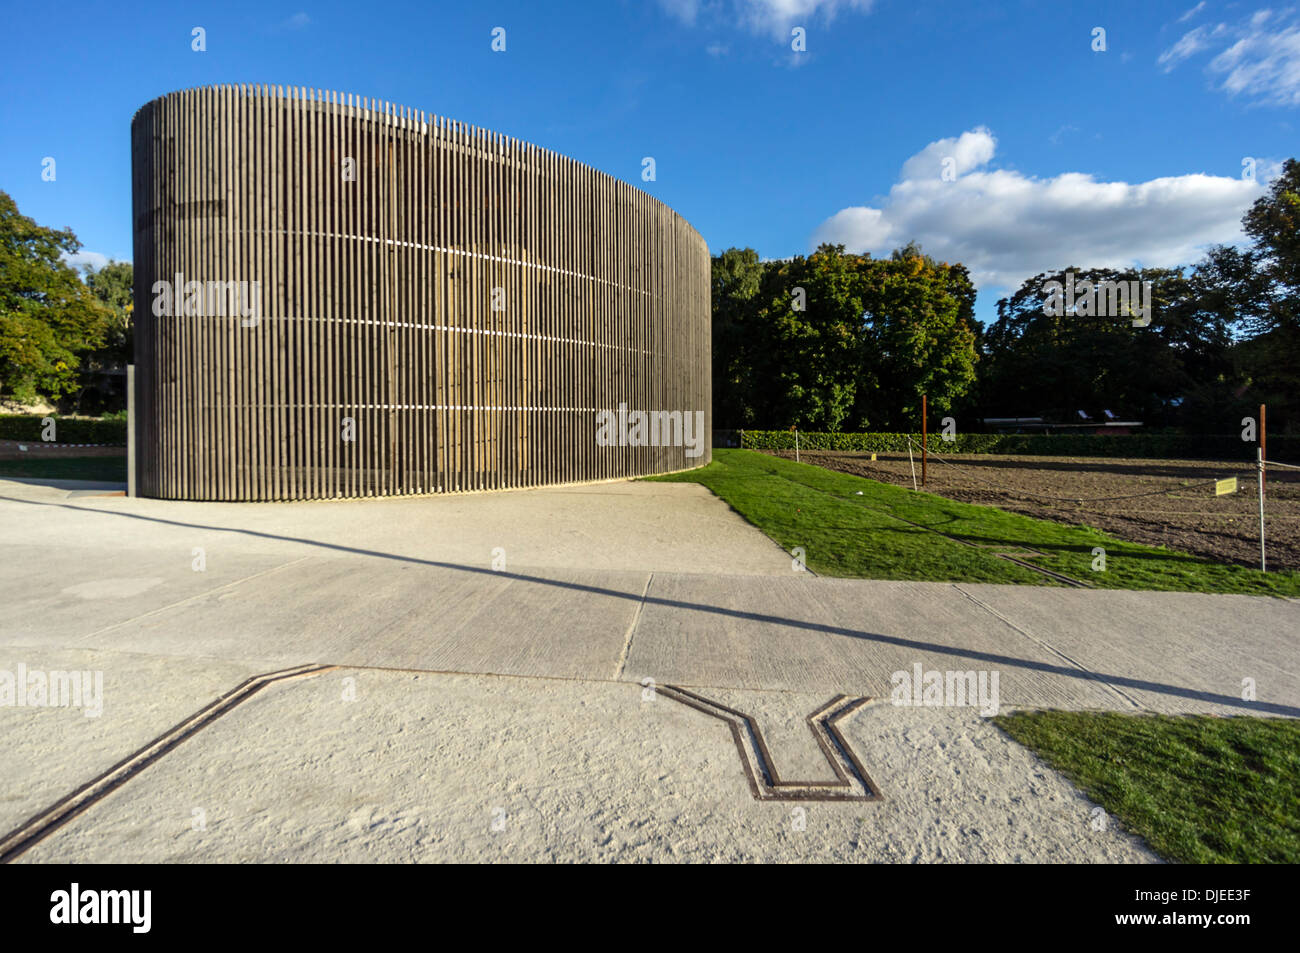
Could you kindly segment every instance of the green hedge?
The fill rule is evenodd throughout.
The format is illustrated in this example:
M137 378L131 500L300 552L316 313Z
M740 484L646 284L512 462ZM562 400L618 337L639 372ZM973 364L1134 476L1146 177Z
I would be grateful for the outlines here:
M1243 442L1239 435L1117 434L974 434L956 434L952 442L944 441L939 434L929 434L929 447L941 453L1023 454L1027 455L1140 458L1254 460L1256 444ZM865 452L907 453L907 435L897 433L831 433L799 432L800 449ZM742 448L760 450L794 450L794 432L744 430L741 441ZM1300 463L1300 437L1276 435L1268 437L1268 457L1281 462ZM920 447L921 434L911 434L915 447Z
M55 422L55 444L93 444L126 445L126 419L66 418L51 414ZM0 440L41 441L43 415L0 415Z

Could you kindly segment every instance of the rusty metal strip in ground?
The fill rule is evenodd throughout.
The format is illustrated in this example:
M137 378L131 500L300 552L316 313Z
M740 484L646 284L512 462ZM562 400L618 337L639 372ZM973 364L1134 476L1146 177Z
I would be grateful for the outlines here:
M948 537L957 542L989 551L993 555L1017 564L1023 567L1049 576L1069 585L1081 588L1094 588L1091 584L1043 567L1027 561L1030 557L1046 557L1047 554L1029 547L1018 546L1009 548L994 544L985 544L975 543L955 537ZM1026 558L1018 558L1022 553Z
M807 716L805 721L835 776L835 781L784 780L780 778L773 758L760 728L750 715L678 686L662 685L656 690L681 703L725 722L729 727L753 797L761 801L881 801L883 795L867 773L862 763L838 727L838 723L867 704L871 698L838 695Z
M323 673L339 667L332 665L307 665L251 677L232 690L178 724L106 771L45 810L40 812L0 839L0 863L9 863L57 829L98 802L187 739L273 682Z
M990 551L991 555L1011 562L1073 587L1089 589L1095 588L1092 584L1034 564L1010 555L1005 551L997 551L1004 548L994 544L981 544L937 530L932 527L899 516L885 509L844 497L782 477L788 481L836 499L845 499L857 505L966 546ZM1038 557L1046 554L1020 546L1009 545L1004 549L1034 552Z
M1002 558L1026 568L1046 575L1073 587L1089 589L1096 588L1091 584L1020 559L1005 553L994 553L998 558Z
M973 542L907 519L878 508L867 506L892 518L936 534L963 545L987 551L991 554L1074 587L1092 589L1092 584L1037 565L1011 555L1009 551L1029 552L1037 556L1048 555L1029 547L1019 546L1003 547L997 544L985 544Z

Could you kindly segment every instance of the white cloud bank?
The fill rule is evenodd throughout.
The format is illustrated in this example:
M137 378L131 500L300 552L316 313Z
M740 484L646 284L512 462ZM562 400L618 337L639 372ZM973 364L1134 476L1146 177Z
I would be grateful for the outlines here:
M1251 203L1263 193L1266 163L1262 162L1257 181L1201 174L1162 177L1139 183L1097 181L1092 175L1072 171L1044 179L987 167L996 152L996 139L990 130L981 126L956 137L934 141L903 164L899 180L877 206L843 208L820 225L812 237L812 248L823 242L844 244L850 252L882 256L914 239L929 254L941 260L966 263L977 286L986 289L1012 289L1039 272L1064 267L1168 267L1194 263L1209 244L1241 242L1240 219ZM944 157L951 157L949 181L944 181Z

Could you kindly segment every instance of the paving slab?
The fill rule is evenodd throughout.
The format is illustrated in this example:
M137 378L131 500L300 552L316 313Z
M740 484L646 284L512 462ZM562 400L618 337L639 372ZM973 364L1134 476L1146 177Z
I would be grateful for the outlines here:
M215 593L78 640L78 644L138 652L195 654L238 659L260 659L277 666L322 662L393 668L573 677L613 677L648 574L554 571L536 581L528 577L368 559L306 559L247 581L236 589Z
M1112 590L1030 589L1006 586L963 584L956 587L1028 637L1049 643L1056 652L1082 666L1141 709L1167 713L1195 711L1224 715L1249 714L1300 717L1300 605L1293 600L1240 595ZM1253 701L1244 699L1246 678L1253 684Z
M181 547L114 549L104 545L0 543L0 598L5 610L0 616L0 642L11 644L66 645L165 609L181 612L195 600L223 598L238 583L248 583L293 561L279 555L242 553L205 563L204 571L196 571L194 551Z
M894 685L893 673L922 665L924 671L998 671L1004 704L1102 709L1124 703L1102 684L969 601L950 585L815 578L793 573L786 580L729 579L725 586L708 577L656 575L632 640L627 669L631 675L690 685L803 690L844 690L866 695L887 696Z
M0 479L0 545L22 542L60 547L93 541L117 550L206 547L212 563L234 552L266 552L294 555L385 555L488 568L504 557L506 569L550 568L757 574L788 573L790 556L706 489L694 484L631 481L493 493L282 503L197 503L121 497L67 497L67 490Z
M15 754L0 790L0 835L253 675L310 663L346 669L270 686L215 721L22 856L28 860L961 860L1154 860L1141 844L1098 821L1095 807L986 720L979 704L894 705L897 673L997 675L996 706L1300 716L1296 652L1300 602L1256 597L837 579L793 572L790 557L699 486L628 482L490 495L291 504L202 504L73 495L76 489L0 482L0 666L103 671L105 710L97 719L64 709L0 708L0 743ZM881 802L802 805L754 801L728 726L657 691L681 684L753 715L778 762L795 775L825 780L829 770L803 718L837 693L874 698L844 726L886 796ZM1242 698L1245 678L1255 680L1257 698Z

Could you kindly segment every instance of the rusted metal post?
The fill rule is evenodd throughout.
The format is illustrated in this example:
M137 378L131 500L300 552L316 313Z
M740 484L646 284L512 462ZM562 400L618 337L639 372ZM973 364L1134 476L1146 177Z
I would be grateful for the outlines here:
M927 418L928 412L927 395L923 394L922 397L922 475L921 484L926 486L928 457L927 446L928 424Z
M1261 496L1263 495L1266 483L1265 465L1264 461L1267 461L1266 442L1266 405L1262 403L1259 407L1259 438L1258 445L1260 453L1261 462L1260 471L1260 486Z

